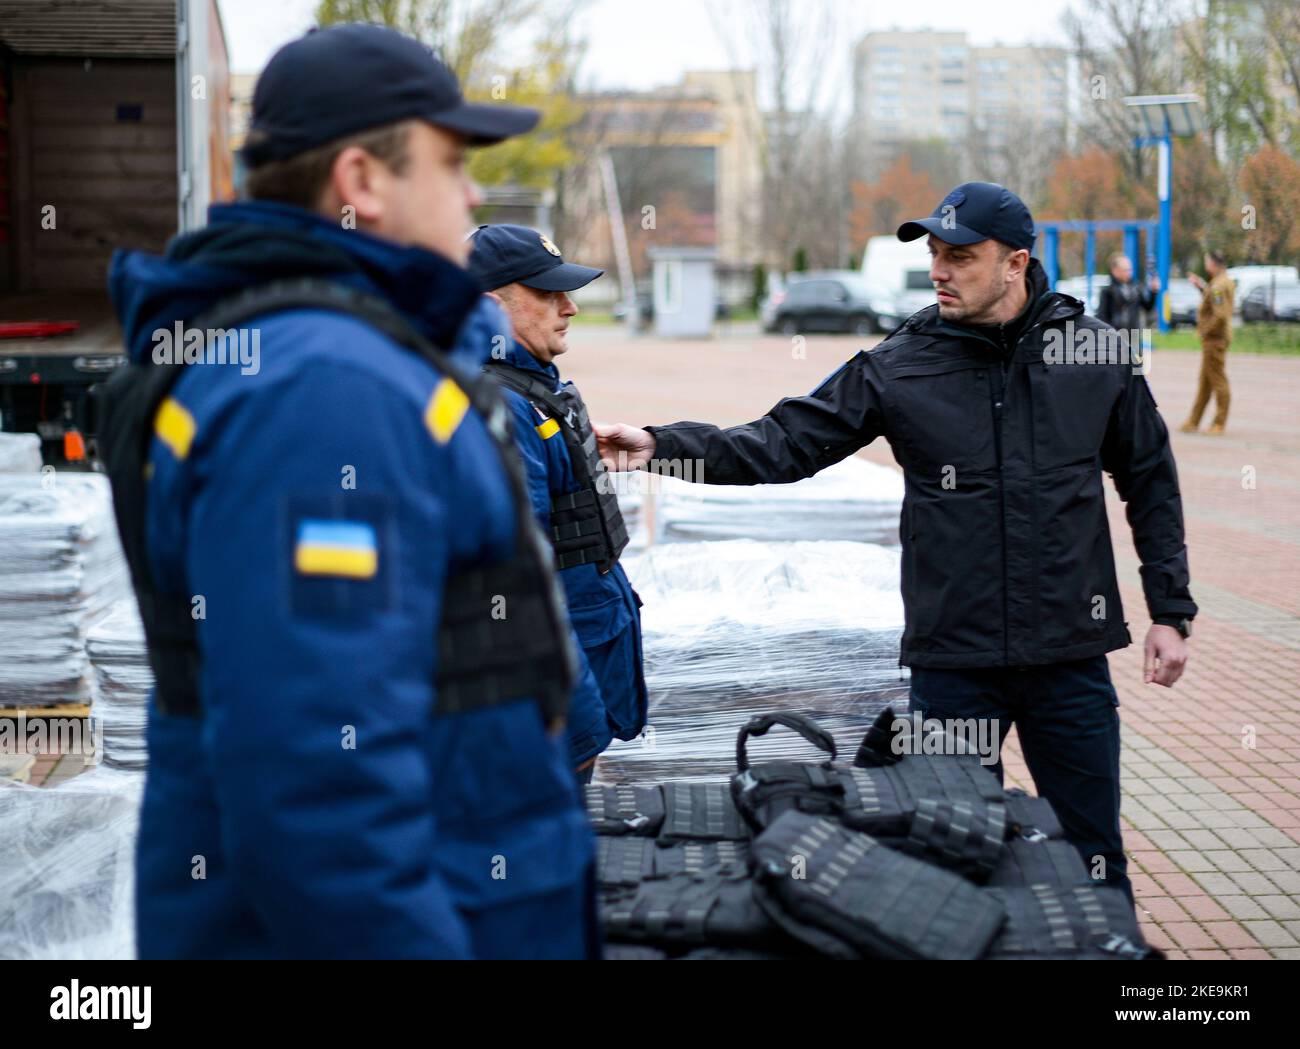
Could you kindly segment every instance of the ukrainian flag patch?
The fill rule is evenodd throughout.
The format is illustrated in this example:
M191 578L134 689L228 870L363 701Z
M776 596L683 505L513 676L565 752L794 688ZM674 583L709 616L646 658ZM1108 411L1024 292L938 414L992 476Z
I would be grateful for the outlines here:
M552 418L535 427L536 432L544 440L548 439L558 432L559 428L558 422Z
M373 579L378 573L378 543L375 527L364 522L339 520L303 519L298 523L294 551L294 568L299 575L354 579Z

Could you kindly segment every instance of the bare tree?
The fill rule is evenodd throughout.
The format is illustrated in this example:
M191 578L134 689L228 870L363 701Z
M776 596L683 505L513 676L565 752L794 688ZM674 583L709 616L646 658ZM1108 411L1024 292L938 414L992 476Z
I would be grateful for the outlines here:
M1063 15L1063 27L1084 79L1081 130L1088 140L1120 157L1126 171L1137 183L1143 181L1145 170L1143 152L1133 146L1133 135L1123 97L1164 93L1175 89L1175 26L1185 17L1186 9L1168 0L1082 0Z

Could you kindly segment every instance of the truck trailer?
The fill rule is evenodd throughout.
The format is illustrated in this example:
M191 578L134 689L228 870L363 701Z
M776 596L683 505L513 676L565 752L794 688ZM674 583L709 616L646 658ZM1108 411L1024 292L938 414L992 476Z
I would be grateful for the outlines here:
M106 283L110 254L119 247L161 251L174 234L202 225L209 201L232 195L229 132L230 90L226 45L216 0L0 0L0 430L39 433L46 464L93 463L96 424L92 388L125 362L121 334L110 308Z

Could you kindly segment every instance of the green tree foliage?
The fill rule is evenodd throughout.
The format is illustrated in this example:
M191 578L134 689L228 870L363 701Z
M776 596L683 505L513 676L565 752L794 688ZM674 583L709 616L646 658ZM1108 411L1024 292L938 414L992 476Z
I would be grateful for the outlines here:
M481 184L545 188L554 184L558 173L573 161L566 134L582 114L570 91L579 50L569 44L565 12L544 0L320 0L315 15L320 26L353 21L387 25L427 43L455 72L468 99L530 106L543 112L538 130L487 150L475 150L469 163L472 176ZM527 65L511 66L500 60L507 35L516 43L521 32L532 39L520 52L533 58Z

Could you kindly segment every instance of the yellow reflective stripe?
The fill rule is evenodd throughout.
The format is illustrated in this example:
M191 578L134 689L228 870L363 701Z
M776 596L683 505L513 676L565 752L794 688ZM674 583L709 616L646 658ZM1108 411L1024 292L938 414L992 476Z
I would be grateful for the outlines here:
M375 577L378 570L378 552L374 550L359 550L335 547L313 546L299 544L295 550L295 569L299 574L333 576L364 579Z
M469 408L469 399L462 389L451 379L445 378L439 382L431 397L424 418L427 427L438 444L446 444L451 438L460 424Z
M171 451L178 460L183 460L188 456L196 430L196 424L192 414L173 398L168 397L162 403L155 417L154 424L155 434Z
M558 422L554 419L549 419L534 428L543 440L549 439L553 435L558 432L559 428Z

